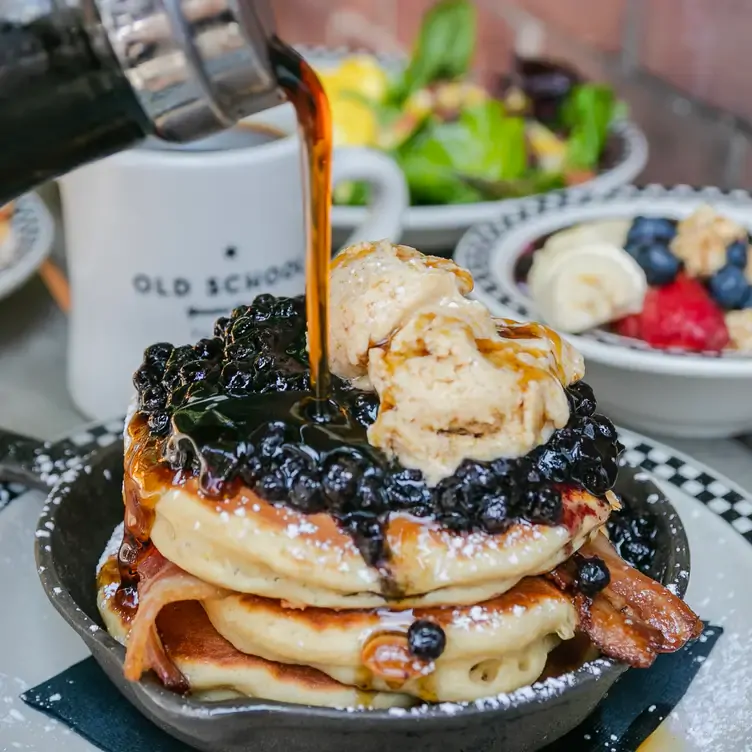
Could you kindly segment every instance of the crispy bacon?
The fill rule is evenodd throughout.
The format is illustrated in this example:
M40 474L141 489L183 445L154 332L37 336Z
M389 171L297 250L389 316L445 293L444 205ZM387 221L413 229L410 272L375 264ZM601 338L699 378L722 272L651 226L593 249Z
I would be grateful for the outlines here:
M599 556L607 565L611 575L609 585L592 599L574 591L573 563L568 561L549 574L550 579L562 590L573 594L573 601L579 616L580 628L604 654L622 661L634 667L646 668L652 664L657 654L675 651L702 632L702 622L682 600L661 585L625 563L604 535L600 534L579 550L583 555Z
M610 582L607 590L620 596L639 614L642 620L659 631L663 639L659 652L672 652L679 649L691 639L698 637L702 630L702 623L690 608L677 596L655 581L630 566L622 559L609 541L601 534L582 548L583 555L591 554L599 556L604 560L610 571Z
M130 627L127 644L124 674L128 680L137 681L145 670L153 669L164 685L177 691L187 691L188 685L186 679L166 654L156 627L156 619L163 607L173 602L222 597L227 592L189 574L154 551L139 566L138 609Z

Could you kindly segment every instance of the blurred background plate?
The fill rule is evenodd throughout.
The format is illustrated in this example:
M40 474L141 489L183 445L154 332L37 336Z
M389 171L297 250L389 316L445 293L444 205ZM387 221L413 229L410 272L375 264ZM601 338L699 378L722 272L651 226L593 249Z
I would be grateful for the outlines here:
M401 241L426 253L438 252L445 255L452 250L467 229L475 224L495 220L502 214L516 209L531 196L520 198L462 203L411 206L406 213ZM612 126L606 162L595 177L575 186L549 192L553 194L576 195L601 194L631 182L641 173L647 163L649 151L647 139L641 129L630 120L620 120ZM365 206L334 205L332 213L333 242L335 247L341 245L352 231L364 222L369 211ZM356 58L358 54L352 50L299 46L299 50L318 71L325 71L337 68L344 60ZM374 55L373 57L388 75L393 75L404 67L404 58L393 55Z
M44 203L36 193L29 193L16 200L7 235L0 245L0 299L4 298L19 287L34 274L49 254L54 238L54 221Z

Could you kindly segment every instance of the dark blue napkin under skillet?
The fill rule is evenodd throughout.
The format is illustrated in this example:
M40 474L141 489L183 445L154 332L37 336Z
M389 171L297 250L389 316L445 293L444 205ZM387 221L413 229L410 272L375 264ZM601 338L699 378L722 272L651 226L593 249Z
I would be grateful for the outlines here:
M651 669L629 671L614 687L598 708L583 724L559 741L546 748L546 752L588 752L607 749L616 752L634 752L680 701L703 662L714 647L723 630L706 624L702 637L677 653L659 656ZM88 658L49 680L25 692L21 697L27 704L63 722L86 739L106 752L189 752L190 748L166 734L150 722L123 698L92 658Z

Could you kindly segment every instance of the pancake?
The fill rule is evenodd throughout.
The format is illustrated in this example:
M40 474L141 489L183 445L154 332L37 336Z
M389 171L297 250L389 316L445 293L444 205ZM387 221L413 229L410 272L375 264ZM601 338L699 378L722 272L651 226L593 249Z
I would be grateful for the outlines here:
M501 534L452 532L432 522L401 514L391 516L386 534L391 554L386 572L368 566L349 535L341 531L332 517L326 514L305 515L285 506L274 506L242 487L233 497L219 501L200 496L193 478L181 486L162 486L150 538L162 555L199 579L230 590L284 600L296 605L349 609L389 605L398 607L473 604L509 590L524 577L548 572L566 559L606 522L610 509L609 503L572 486L562 492L565 524L554 526L517 523ZM391 594L391 598L383 594L386 580Z
M427 700L460 701L512 690L536 680L544 668L548 652L561 641L573 638L578 616L570 598L542 578L525 578L510 591L492 600L472 606L393 611L384 609L343 611L309 608L303 610L286 608L277 601L240 594L202 602L215 629L241 651L273 660L312 666L343 683L356 685L364 689L396 690ZM407 630L416 620L428 620L441 626L446 636L446 649L435 663L426 664L413 658L408 651Z
M341 683L313 668L270 661L238 651L214 629L200 604L194 600L167 605L159 614L157 625L165 651L190 684L192 695L198 699L215 700L236 697L255 697L274 701L330 707L350 707L359 706L377 709L408 706L415 701L405 694L364 691ZM113 598L114 588L106 585L98 591L98 606L108 632L123 645L127 642L128 624L118 611Z

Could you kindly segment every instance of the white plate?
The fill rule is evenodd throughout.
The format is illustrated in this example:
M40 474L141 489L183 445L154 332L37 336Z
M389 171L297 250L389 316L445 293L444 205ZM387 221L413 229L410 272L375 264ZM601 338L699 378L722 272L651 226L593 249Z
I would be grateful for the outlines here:
M413 206L405 214L401 242L415 247L424 252L441 251L453 248L467 229L475 224L494 220L503 212L510 211L527 199L500 200L457 205ZM620 158L613 167L600 173L597 177L579 186L554 192L560 194L603 193L634 180L643 169L648 160L648 145L644 133L633 123L626 121L617 125L614 129L621 141ZM338 247L354 229L362 225L368 214L368 209L364 207L334 206L332 210L333 243ZM353 50L301 47L300 52L316 67L332 67ZM399 58L379 55L379 61L389 71L397 70L402 64Z
M652 433L682 437L726 437L752 431L752 402L746 397L752 373L752 356L734 353L704 354L653 348L646 343L597 329L580 335L566 335L585 356L588 380L592 383L606 414L618 422ZM704 203L752 230L752 201L749 193L741 190L725 192L713 187L693 188L685 185L671 186L651 185L641 188L628 184L603 195L547 195L528 199L514 211L468 231L457 246L454 257L458 264L470 270L476 283L473 293L497 315L536 320L541 319L526 291L515 283L514 269L520 254L543 237L571 225L602 219L631 218L638 215L684 218Z
M723 626L725 631L679 705L656 734L656 746L650 748L662 752L734 752L752 749L752 693L747 689L752 683L752 600L748 599L749 577L752 572L752 495L721 475L681 453L636 433L621 431L621 439L628 446L627 460L648 467L677 509L688 534L692 557L692 572L687 599L703 618ZM33 752L93 752L94 747L59 723L26 706L18 697L22 691L46 680L87 656L89 652L49 603L39 583L33 555L34 528L45 498L35 491L15 500L0 512L0 601L3 605L3 617L0 621L0 742L3 750ZM101 445L120 437L118 422L104 428L90 427L78 435L81 446ZM740 449L729 442L729 453Z
M41 198L35 193L29 193L15 200L14 212L11 221L10 232L0 252L0 299L4 298L19 287L34 274L50 252L54 238L55 227L53 218Z

